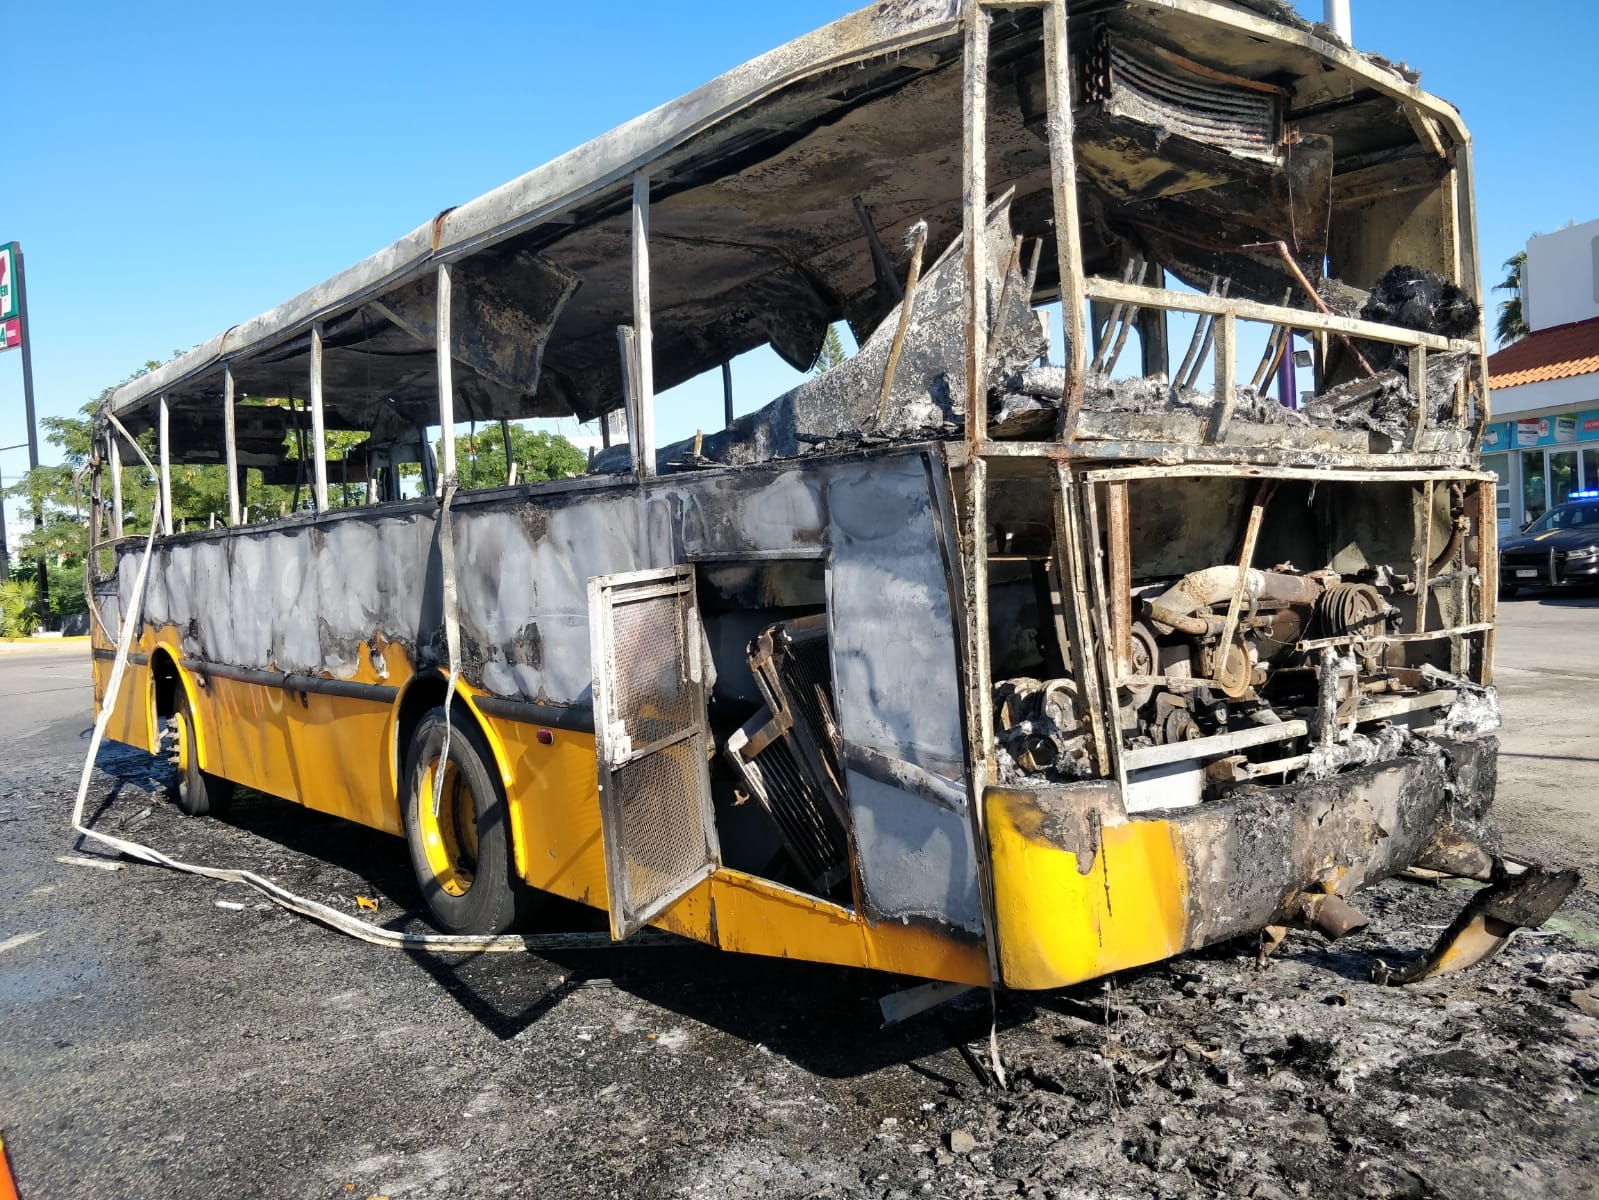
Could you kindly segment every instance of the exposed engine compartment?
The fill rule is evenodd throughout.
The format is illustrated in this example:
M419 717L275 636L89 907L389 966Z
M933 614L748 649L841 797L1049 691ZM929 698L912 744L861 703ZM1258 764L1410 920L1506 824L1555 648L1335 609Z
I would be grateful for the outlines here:
M1456 650L1446 632L1472 631L1485 605L1474 514L1478 483L1459 480L1332 482L1157 478L1085 489L1092 527L1101 530L1092 608L1103 661L1078 664L1066 653L1065 604L1041 511L1023 515L1036 501L1020 480L1001 490L1003 527L991 541L995 734L1003 777L1066 780L1098 774L1095 721L1083 676L1096 670L1108 741L1116 744L1133 808L1184 807L1254 781L1320 777L1411 751L1419 729L1491 728L1496 719L1490 691L1470 682L1470 652Z
M1178 743L1225 731L1237 712L1257 720L1272 720L1275 707L1316 703L1321 685L1313 653L1295 650L1301 639L1350 637L1369 692L1380 689L1381 645L1360 635L1394 631L1401 611L1386 600L1394 585L1391 576L1377 582L1347 581L1331 571L1244 570L1241 589L1238 566L1215 566L1185 575L1170 587L1147 586L1135 598L1144 617L1131 625L1132 676L1120 692L1121 729L1128 738L1150 745ZM1024 769L1039 770L1087 758L1082 728L1074 714L1075 682L1068 678L1045 681L1021 677L996 684L997 736ZM1247 607L1224 650L1221 641L1227 621L1224 609L1237 591ZM1340 699L1346 706L1355 695L1346 675Z

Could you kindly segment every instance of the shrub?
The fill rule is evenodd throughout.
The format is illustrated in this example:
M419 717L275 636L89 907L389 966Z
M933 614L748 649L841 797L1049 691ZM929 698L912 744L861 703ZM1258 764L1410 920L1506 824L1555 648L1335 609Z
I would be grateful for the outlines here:
M29 637L38 629L40 622L38 610L38 586L35 579L12 579L0 584L0 637Z

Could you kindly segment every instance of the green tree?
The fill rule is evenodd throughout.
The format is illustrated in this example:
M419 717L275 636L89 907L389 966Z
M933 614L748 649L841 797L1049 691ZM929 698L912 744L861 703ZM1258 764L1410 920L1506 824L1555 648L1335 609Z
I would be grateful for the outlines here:
M1499 302L1495 332L1498 342L1502 346L1527 335L1530 331L1525 321L1523 312L1522 291L1528 255L1524 249L1504 261L1507 277L1493 289L1510 293L1508 298Z
M88 606L84 583L85 563L80 562L48 566L49 588L48 605L50 617L57 618L72 614L87 613Z
M42 525L27 532L16 550L20 558L50 563L50 610L55 615L82 610L82 577L88 541L88 482L81 473L94 454L93 418L98 408L125 379L85 404L76 416L44 418L45 441L59 450L62 461L33 469L4 491L8 498L42 514ZM174 527L203 528L228 512L228 478L224 464L174 464L170 480ZM509 427L518 481L536 481L580 475L588 468L585 454L560 435L533 431L514 423ZM465 487L490 487L505 483L507 471L503 439L496 423L457 440L458 471ZM267 483L260 468L246 471L246 520L255 523L315 506L309 468L302 484ZM122 476L123 534L147 533L158 482L138 458L124 452ZM364 483L343 484L339 463L368 437L361 431L329 430L325 435L331 506L365 504L368 492ZM301 441L292 431L284 439L285 462L298 463ZM147 431L136 439L152 463L157 457L154 434ZM104 503L111 503L111 484L107 476L102 482ZM127 378L136 378L161 364L152 361ZM284 399L251 402L288 407Z
M848 356L845 350L836 325L829 325L813 373L818 375L846 360Z
M562 435L532 430L514 422L509 425L512 457L517 466L517 483L572 477L583 474L588 467L587 456ZM464 488L486 488L507 483L507 467L504 440L497 424L480 427L456 440L457 474Z
M18 482L6 489L6 496L27 511L38 511L43 523L27 531L15 551L24 560L41 559L81 563L86 549L87 497L84 483L77 474L91 456L92 436L88 415L96 402L88 404L80 417L44 417L45 441L61 450L63 462L43 465L28 472Z

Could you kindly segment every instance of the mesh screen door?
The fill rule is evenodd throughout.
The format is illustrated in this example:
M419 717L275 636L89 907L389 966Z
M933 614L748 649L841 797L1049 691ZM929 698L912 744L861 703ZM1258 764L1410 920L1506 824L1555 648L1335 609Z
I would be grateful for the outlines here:
M692 567L679 567L591 579L589 593L594 706L611 928L614 939L625 938L714 871L719 864L707 762L705 642L696 605Z

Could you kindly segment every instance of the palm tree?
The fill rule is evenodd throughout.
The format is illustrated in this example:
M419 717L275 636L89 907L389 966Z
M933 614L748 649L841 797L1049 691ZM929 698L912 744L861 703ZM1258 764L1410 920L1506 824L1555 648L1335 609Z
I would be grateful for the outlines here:
M1492 289L1510 292L1510 298L1500 301L1495 333L1501 347L1531 333L1524 319L1522 301L1522 287L1528 255L1525 250L1516 253L1503 264L1508 273L1504 281Z

